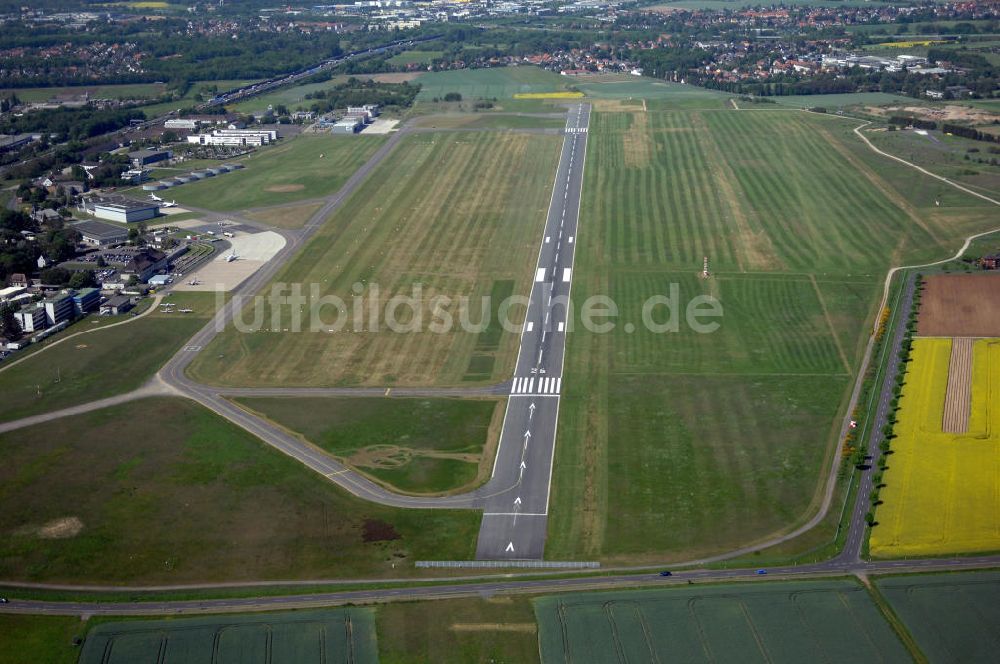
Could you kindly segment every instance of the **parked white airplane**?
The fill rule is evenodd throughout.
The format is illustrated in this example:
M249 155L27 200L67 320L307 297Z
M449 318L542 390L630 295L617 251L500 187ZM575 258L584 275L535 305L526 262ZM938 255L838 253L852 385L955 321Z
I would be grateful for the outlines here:
M176 200L169 201L171 202L166 202L161 200L161 206L159 207L167 208L174 207L177 205L175 201Z
M238 256L235 250L231 253L231 254L227 256L226 261L228 262L232 262L238 260Z
M148 194L152 200L159 202L163 202L163 199L152 193Z

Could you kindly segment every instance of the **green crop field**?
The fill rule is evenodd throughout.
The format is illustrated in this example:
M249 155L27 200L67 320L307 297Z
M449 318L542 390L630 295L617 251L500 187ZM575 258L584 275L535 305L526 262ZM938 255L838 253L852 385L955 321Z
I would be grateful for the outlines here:
M873 153L863 157L851 122L831 116L783 111L701 111L594 113L591 121L573 295L577 303L592 295L610 295L619 307L618 325L609 335L575 331L569 338L546 555L554 559L677 560L727 550L785 532L815 513L849 395L888 266L952 254L966 233L991 226L990 211L958 191L935 207L926 176L912 177ZM697 295L717 298L723 308L718 331L699 334L686 323L685 306ZM643 323L642 305L655 294L669 299L651 318L665 324L671 308L677 311L677 331L653 332ZM713 277L706 280L696 277L707 255Z
M172 190L170 194L181 205L188 205L221 211L241 210L255 207L285 204L334 194L353 173L375 152L385 139L380 136L336 136L324 135L301 135L269 148L243 161L246 168L223 176L190 183Z
M486 662L528 664L539 660L536 622L531 601L525 597L505 596L492 598L437 600L430 602L393 602L379 605L376 615L380 661L384 664L405 664Z
M134 621L102 624L93 629L88 636L79 660L80 664L124 664L141 661L153 661L169 664L192 662L211 662L221 664L236 664L248 662L317 662L353 664L376 663L378 658L373 612L369 609L352 608L320 611L275 613L256 615L199 617L150 621Z
M274 281L278 283L301 284L305 295L315 286L320 296L339 296L345 308L338 318L333 303L311 321L322 323L315 332L303 321L302 332L269 332L294 329L287 306L281 309L276 326L269 302L264 301L243 314L246 322L260 315L264 331L242 333L231 327L213 341L190 368L200 381L240 385L407 385L462 384L507 378L516 356L518 334L498 328L495 315L488 315L489 328L479 333L463 331L462 318L478 324L491 309L479 297L492 296L492 306L511 293L526 294L549 201L561 138L557 136L487 133L427 134L408 136ZM393 309L389 300L397 295L415 298L421 321L405 306ZM451 303L440 303L456 324L448 326L434 313L435 296L451 297ZM356 326L355 284L362 285L362 322ZM403 330L394 332L388 321L394 310ZM374 305L379 319L369 314Z
M503 415L503 402L494 400L424 399L383 399L362 397L358 398L243 398L236 400L242 405L295 432L359 470L399 490L406 492L442 492L467 487L488 477Z
M192 308L191 314L153 312L139 320L107 329L98 329L28 357L18 364L0 368L0 391L4 396L0 401L0 421L8 421L103 398L138 388L158 370L182 344L200 328L214 312L216 295L201 293L178 293L170 296L167 301L177 303L177 309Z
M415 574L414 559L468 559L474 554L479 513L448 510L395 510L352 497L331 482L193 402L162 398L136 401L119 408L92 412L0 435L0 502L5 506L0 512L0 577L8 580L133 584L316 578L371 578Z
M1000 647L1000 604L996 601L1000 593L1000 572L990 571L947 574L892 577L877 580L877 586L930 662L939 663L969 664L994 662Z
M434 97L440 98L450 92L457 92L465 98L496 98L500 100L511 100L516 93L547 92L564 90L567 86L567 78L556 73L531 66L519 66L482 69L469 69L427 73L421 75L414 81L422 86L417 100L429 101Z
M585 593L538 598L535 602L542 662L647 661L674 662L773 662L848 661L911 662L906 650L863 587L854 581L829 581L726 585L605 593Z

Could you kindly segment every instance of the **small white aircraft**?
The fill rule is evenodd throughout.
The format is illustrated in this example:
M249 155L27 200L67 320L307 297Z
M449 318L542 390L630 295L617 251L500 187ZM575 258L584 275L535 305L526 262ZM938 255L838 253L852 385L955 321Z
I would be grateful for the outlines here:
M166 202L161 199L162 203L161 202L161 207L166 208L176 207L177 204L176 204L175 200L171 200L170 202Z
M228 262L232 262L238 260L238 256L235 250L232 253L226 257L226 261Z
M193 309L187 308L185 309L180 309L179 312L183 314L192 313L193 311Z
M148 194L152 200L159 202L163 202L163 199L152 193Z
M200 282L196 277L188 282L188 285L195 286L199 285L201 283Z

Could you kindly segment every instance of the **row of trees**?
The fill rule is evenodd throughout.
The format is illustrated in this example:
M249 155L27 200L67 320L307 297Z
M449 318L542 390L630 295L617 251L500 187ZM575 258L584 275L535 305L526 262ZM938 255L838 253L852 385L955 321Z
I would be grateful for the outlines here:
M324 113L335 109L368 104L376 104L383 107L407 108L412 105L421 87L407 82L399 83L382 83L371 80L351 79L326 90L321 90L308 94L304 97L312 102L310 109L315 112Z

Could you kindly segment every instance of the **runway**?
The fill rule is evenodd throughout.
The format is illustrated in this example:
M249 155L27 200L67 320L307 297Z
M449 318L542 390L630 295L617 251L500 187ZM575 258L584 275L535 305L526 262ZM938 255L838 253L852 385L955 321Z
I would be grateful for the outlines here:
M544 553L552 469L558 421L566 336L570 321L566 319L571 287L590 110L589 104L578 104L570 108L558 167L520 340L520 346L492 478L482 495L484 510L477 546L477 560L541 559Z

